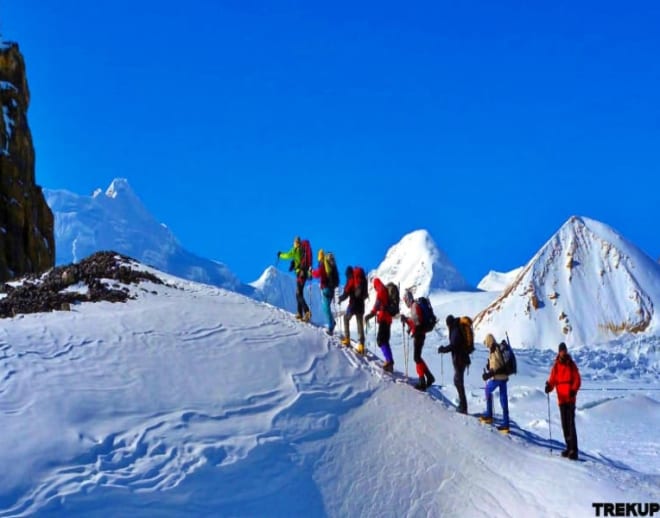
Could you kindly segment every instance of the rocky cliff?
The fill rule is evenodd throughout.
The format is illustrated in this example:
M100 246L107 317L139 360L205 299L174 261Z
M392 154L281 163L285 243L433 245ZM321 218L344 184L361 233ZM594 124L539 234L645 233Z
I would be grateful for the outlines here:
M41 188L35 184L35 155L27 119L29 97L24 61L17 44L0 43L0 104L2 111L0 122L0 281L5 281L25 274L43 272L54 265L55 249L52 213L45 200Z

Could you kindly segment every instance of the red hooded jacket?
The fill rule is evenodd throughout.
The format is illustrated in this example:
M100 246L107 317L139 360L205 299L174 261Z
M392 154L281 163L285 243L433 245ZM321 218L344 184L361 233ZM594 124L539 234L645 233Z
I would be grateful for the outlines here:
M392 323L392 317L385 309L389 300L387 289L379 278L375 278L373 283L376 293L376 301L371 311L371 314L375 314L378 322L390 324Z
M559 354L551 370L548 382L551 388L557 388L557 394L558 404L576 403L576 394L581 385L581 377L577 366L569 355L565 354L565 361L561 361Z

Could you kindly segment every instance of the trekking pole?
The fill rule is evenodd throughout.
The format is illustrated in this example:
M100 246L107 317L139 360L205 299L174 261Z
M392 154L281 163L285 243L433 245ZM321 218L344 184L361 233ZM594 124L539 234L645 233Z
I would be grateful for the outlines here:
M550 407L550 403L549 394L546 394L547 398L548 419L549 433L550 450L550 454L552 454L552 443L551 426Z
M403 322L401 323L402 327L402 338L404 354L404 373L407 380L408 377L408 345L407 338L405 332L405 326Z

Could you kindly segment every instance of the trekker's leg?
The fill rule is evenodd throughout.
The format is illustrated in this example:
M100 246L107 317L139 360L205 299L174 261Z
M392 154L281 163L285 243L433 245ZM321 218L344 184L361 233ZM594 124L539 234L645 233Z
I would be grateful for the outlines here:
M570 437L570 414L569 404L564 403L559 405L560 414L562 429L563 434L566 445L566 450L570 450L570 445L569 441Z
M380 322L378 325L377 338L377 342L382 352L385 359L384 363L383 368L391 372L393 369L393 358L390 345L390 325L384 322Z
M505 426L509 426L509 415L508 402L507 381L499 381L499 391L500 403L502 408L503 414L503 423Z
M334 329L334 319L332 313L331 305L332 297L332 291L328 288L324 288L322 294L322 308L328 324L328 330L331 334Z
M302 307L304 314L310 314L309 317L311 317L309 307L304 297L304 288L307 278L306 272L299 276L300 282L300 295L301 299Z
M349 304L347 308L343 318L344 324L344 335L345 339L350 341L350 320L352 316L352 309Z
M305 308L306 304L305 303L303 294L304 286L304 279L301 279L301 276L298 276L296 282L296 291L297 311L299 316L303 317L305 312Z
M464 376L465 366L455 368L454 383L458 393L459 399L459 405L457 411L463 413L467 413L467 400L465 392L464 381Z
M363 312L361 313L356 313L357 329L358 336L359 340L359 343L365 344L364 318L364 314Z
M496 387L494 380L490 379L486 382L485 390L486 404L486 411L485 416L491 419L493 415L492 400L492 395Z
M566 405L567 409L566 411L567 417L567 429L568 431L567 444L569 451L569 458L577 458L578 446L578 441L576 429L575 424L575 404L570 403Z

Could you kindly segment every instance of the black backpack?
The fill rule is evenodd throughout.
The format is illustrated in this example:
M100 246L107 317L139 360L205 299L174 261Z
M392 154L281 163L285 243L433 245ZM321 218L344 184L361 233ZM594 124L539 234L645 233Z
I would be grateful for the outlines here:
M416 300L417 305L421 308L422 316L421 328L427 333L433 330L437 322L437 319L433 311L433 309L429 299L425 297L421 297Z
M400 306L399 290L397 285L392 282L386 283L386 288L388 295L388 302L385 309L391 316L397 316L400 312Z
M513 375L517 373L517 363L516 358L514 352L509 343L507 336L507 340L502 340L499 345L499 349L502 355L503 360L504 364L504 368L505 374L509 375Z

